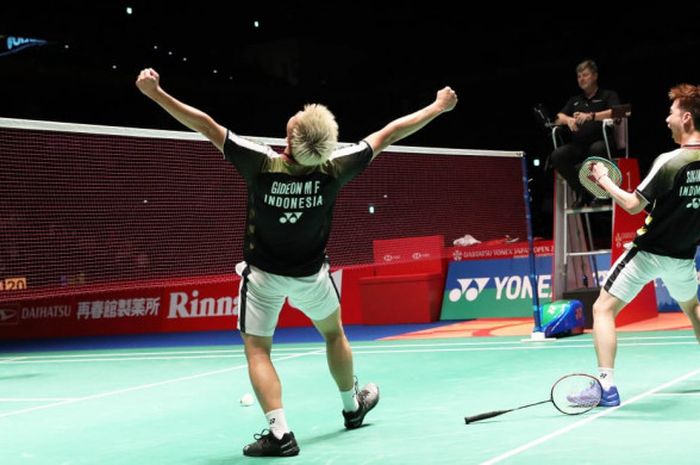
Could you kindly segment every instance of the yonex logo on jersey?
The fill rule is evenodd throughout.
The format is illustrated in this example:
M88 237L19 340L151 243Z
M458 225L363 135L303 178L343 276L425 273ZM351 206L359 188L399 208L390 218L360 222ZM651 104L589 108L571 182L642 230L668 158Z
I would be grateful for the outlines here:
M297 222L300 217L302 216L302 212L284 212L283 216L279 218L280 223L284 224L288 222L293 224Z
M488 284L490 278L486 277L487 278L475 278L457 279L461 289L452 289L449 294L449 300L452 302L456 302L463 296L468 301L474 301Z

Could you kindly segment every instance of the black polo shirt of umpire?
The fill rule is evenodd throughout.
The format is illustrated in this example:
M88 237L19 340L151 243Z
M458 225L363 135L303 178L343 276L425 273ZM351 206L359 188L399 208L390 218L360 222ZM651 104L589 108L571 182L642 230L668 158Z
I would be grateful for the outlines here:
M596 112L600 112L609 109L614 105L619 105L620 101L618 95L615 91L599 88L595 94L589 99L584 94L580 94L569 99L569 100L560 112L572 117L575 112L587 113ZM579 126L579 130L572 133L572 142L578 145L584 145L588 146L594 142L603 138L602 131L602 121L587 121Z

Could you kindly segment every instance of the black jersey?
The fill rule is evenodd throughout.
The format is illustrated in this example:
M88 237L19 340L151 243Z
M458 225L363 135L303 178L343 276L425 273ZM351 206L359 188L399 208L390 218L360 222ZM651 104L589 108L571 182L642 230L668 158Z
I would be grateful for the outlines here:
M649 202L652 208L645 220L645 224L638 230L634 243L638 248L655 254L685 259L693 259L696 253L696 248L700 240L700 146L690 148L681 148L661 155L655 160L650 172L637 188L637 193Z
M595 112L600 112L612 108L612 106L620 104L620 99L615 91L599 88L591 98L587 98L583 93L570 98L566 104L559 112L571 116L576 112L588 113ZM586 121L580 126L578 131L571 133L572 141L575 143L585 144L589 145L598 140L603 139L602 128L602 121Z
M295 277L312 275L318 272L326 258L325 251L331 228L333 208L340 189L369 165L373 155L372 149L366 141L336 150L325 164L314 167L306 167L291 162L268 146L242 138L228 130L224 146L224 157L233 164L246 181L248 190L247 215L244 243L244 258L248 263L270 273Z

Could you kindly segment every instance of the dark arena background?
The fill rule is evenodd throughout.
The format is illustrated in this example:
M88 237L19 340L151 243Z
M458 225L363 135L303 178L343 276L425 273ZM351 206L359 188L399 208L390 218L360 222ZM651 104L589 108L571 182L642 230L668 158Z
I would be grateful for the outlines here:
M206 138L183 127L134 86L140 69L155 68L167 93L207 113L235 133L284 150L287 120L309 102L325 103L336 116L343 145L358 142L391 121L433 103L437 90L450 85L460 97L456 108L385 151L343 189L336 202L327 250L359 386L371 381L380 386L381 400L357 429L346 431L338 388L328 373L327 345L308 318L286 300L278 320L270 355L283 386L284 411L302 452L288 463L415 465L655 464L696 465L700 408L700 355L692 326L660 280L650 284L617 316L618 356L614 374L622 404L569 416L546 401L554 381L569 373L598 374L591 315L600 284L644 217L624 216L616 206L569 208L566 188L546 163L552 148L551 131L533 111L537 106L555 115L578 89L575 67L585 59L596 60L601 88L613 89L632 110L627 122L629 157L616 159L630 190L647 173L655 157L676 147L665 121L669 111L668 90L677 83L700 83L698 3L644 7L594 3L505 5L435 2L198 2L146 1L40 2L0 1L0 465L228 465L252 463L241 451L268 424L252 386L243 335L237 328L250 293L233 269L242 256L247 210L245 181ZM464 417L539 402L545 403L466 425ZM581 213L599 214L585 234ZM284 211L280 224L302 215Z
M551 237L551 172L544 173L544 161L551 150L551 142L532 114L533 105L543 103L555 114L578 91L574 66L588 57L598 62L600 87L615 89L623 102L631 103L630 146L644 173L655 156L673 146L663 120L668 111L666 93L673 84L697 81L697 61L689 58L700 40L695 30L664 8L627 7L608 5L593 16L563 13L556 7L502 7L487 4L479 14L456 14L448 4L414 5L393 3L276 2L205 9L196 2L173 7L169 2L107 2L4 3L0 8L0 66L2 117L180 130L181 126L141 96L132 83L140 69L151 66L160 72L163 85L174 94L215 116L218 121L242 134L283 138L285 120L305 103L318 101L327 104L337 116L343 141L357 141L390 120L430 101L437 89L447 84L459 91L460 105L450 119L417 133L408 143L421 146L524 151L528 159L533 191L536 235ZM47 43L5 55L7 37L35 38ZM687 5L682 16L692 17L699 7Z

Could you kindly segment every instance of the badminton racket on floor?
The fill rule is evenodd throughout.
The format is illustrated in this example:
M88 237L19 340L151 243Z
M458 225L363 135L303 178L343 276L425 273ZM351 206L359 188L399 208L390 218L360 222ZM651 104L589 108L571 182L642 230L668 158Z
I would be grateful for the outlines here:
M601 186L600 186L592 172L593 166L597 163L601 163L607 168L608 172L607 176L618 186L621 184L622 178L621 172L615 163L608 159L600 157L588 157L582 164L579 170L579 179L582 186L588 190L591 194L600 199L610 198L610 194Z
M551 403L561 412L568 415L578 415L588 412L599 404L602 394L602 387L598 379L593 376L586 374L577 373L567 375L562 377L554 383L551 389L549 399L505 410L498 410L465 417L465 423L467 424L505 414L514 411L552 402Z

